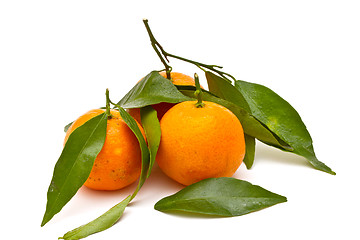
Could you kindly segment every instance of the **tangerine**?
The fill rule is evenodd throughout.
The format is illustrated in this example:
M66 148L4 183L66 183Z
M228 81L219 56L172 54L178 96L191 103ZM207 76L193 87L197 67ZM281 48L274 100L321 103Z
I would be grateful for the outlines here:
M239 167L243 160L245 153L245 143L243 129L237 117L228 109L218 104L211 102L203 101L203 107L197 107L196 101L187 101L178 104L171 108L163 117L160 122L162 135L156 159L159 166L165 174L174 180L184 185L189 185L204 179L214 177L231 177Z
M175 72L171 72L170 74L172 83L175 85L188 85L195 86L195 82L194 78L191 77L182 73ZM163 116L169 109L175 105L174 103L169 103L163 102L156 104L152 105L152 106L157 112L158 119L160 120ZM128 109L129 114L136 120L140 123L141 123L140 110L139 108L135 108L131 109ZM166 72L160 72L159 74L165 78L166 78Z
M102 149L96 158L90 174L84 185L89 188L97 190L117 190L125 187L136 181L139 178L141 170L141 152L137 138L121 117L119 111L111 109L110 113L113 116L107 120L106 138ZM66 133L64 143L66 142L72 131L83 124L90 119L106 111L102 109L95 109L87 112L74 121ZM143 128L138 124L138 125L144 136Z

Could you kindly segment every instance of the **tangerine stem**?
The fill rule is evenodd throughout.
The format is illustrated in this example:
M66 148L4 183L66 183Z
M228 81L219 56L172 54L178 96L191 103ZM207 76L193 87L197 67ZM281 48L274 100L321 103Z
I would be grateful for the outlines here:
M205 105L202 100L202 93L203 95L199 81L199 78L197 73L194 74L196 90L194 94L198 101L195 105L197 108L203 108Z
M178 56L170 53L166 52L156 39L152 33L148 23L148 19L143 19L146 28L150 38L152 46L165 66L166 68L167 78L170 79L170 77L171 67L165 61L169 62L168 56L169 57L170 57L183 61L193 64L200 68L200 69L204 71L203 67L214 72L221 76L223 78L231 82L230 78L236 82L236 78L229 74L218 69L222 69L222 66L205 64L195 61Z
M150 38L151 44L153 48L157 54L161 61L164 65L165 66L167 79L171 79L171 75L170 75L172 68L166 63L169 62L169 61L167 57L164 53L164 51L162 47L159 43L155 38L154 35L153 35L148 23L148 19L143 19L146 29ZM159 52L161 51L161 53ZM159 50L160 48L160 51Z
M204 71L203 67L214 72L218 74L225 79L229 81L231 80L227 77L229 77L233 80L236 81L236 78L229 74L225 72L221 71L215 68L219 68L221 69L224 67L216 65L211 65L205 64L188 59L179 56L173 55L175 54L168 53L164 51L163 54L168 57L170 57L187 62L195 65Z
M111 117L112 119L112 115L110 111L110 105L111 101L109 97L109 90L107 87L106 92L106 114L110 120Z

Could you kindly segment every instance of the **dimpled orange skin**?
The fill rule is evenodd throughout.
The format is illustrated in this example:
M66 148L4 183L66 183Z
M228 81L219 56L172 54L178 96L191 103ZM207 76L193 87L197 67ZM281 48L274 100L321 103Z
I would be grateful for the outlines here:
M89 176L84 185L92 189L99 190L117 190L125 187L136 181L139 178L141 170L141 152L137 138L132 131L122 119L118 111L114 110L111 110L112 118L107 120L107 129L105 142L102 149L95 160L93 167ZM89 111L80 117L71 125L66 134L64 143L66 142L71 132L83 124L90 119L104 112L102 109L95 109ZM143 128L138 124L138 125L144 136Z
M160 122L162 135L160 144L156 159L159 166L165 174L174 180L184 185L189 185L204 179L214 177L231 177L239 167L243 160L245 153L245 143L243 129L237 117L228 109L215 103L204 101L205 105L203 108L196 108L194 100L177 104L164 115Z
M188 85L195 86L195 82L194 78L184 74L176 72L171 72L170 77L171 75L171 80L174 85ZM175 105L176 104L163 102L164 103L155 104L151 106L157 111L157 114L159 121L163 116L169 109ZM133 109L128 109L129 114L140 123L141 123L140 110L139 108L135 108ZM166 78L166 72L160 72L159 74L162 76Z

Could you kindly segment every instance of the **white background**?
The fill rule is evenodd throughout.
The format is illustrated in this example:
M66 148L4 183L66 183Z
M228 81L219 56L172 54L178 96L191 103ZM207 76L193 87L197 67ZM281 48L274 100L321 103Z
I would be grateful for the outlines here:
M95 218L133 191L135 185L116 192L98 192L83 188L75 196L44 228L40 226L46 203L46 192L51 179L53 168L62 150L63 127L84 112L105 105L105 89L109 87L112 100L117 101L140 79L151 71L164 68L150 45L142 20L147 17L157 39L168 52L205 63L221 65L236 78L266 85L290 102L298 111L312 136L317 157L338 173L334 176L313 169L303 158L258 144L254 167L249 171L242 165L234 176L288 197L288 202L243 216L231 218L212 218L165 214L153 209L153 205L160 199L181 189L180 185L165 177L156 166L152 174L133 202L126 210L120 222L104 232L93 235L87 239L138 239L150 237L154 239L317 239L359 239L358 221L359 213L359 156L358 147L359 125L359 96L360 64L359 1L200 1L88 1L4 1L0 2L0 34L1 174L1 203L2 235L8 239L56 239L66 232ZM193 75L195 71L200 74L202 86L207 86L201 70L187 64L171 59L173 70Z

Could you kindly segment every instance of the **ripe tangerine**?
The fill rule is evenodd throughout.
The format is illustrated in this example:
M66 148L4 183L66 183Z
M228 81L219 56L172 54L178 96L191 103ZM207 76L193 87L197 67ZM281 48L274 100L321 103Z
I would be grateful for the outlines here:
M84 185L92 189L99 190L117 190L125 187L136 181L139 178L141 170L141 152L137 138L121 117L118 111L112 109L110 112L112 116L107 122L106 139L102 149L96 158L90 174ZM83 124L90 119L104 112L104 109L95 109L89 111L75 120L66 133L64 143L66 142L72 131ZM144 136L143 128L138 124L138 125Z
M163 117L160 122L161 130L162 134L159 149L156 158L158 164L164 173L174 180L184 185L189 185L204 179L214 177L231 177L236 171L242 162L245 154L245 143L243 129L237 117L229 110L222 106L212 102L203 101L204 107L196 107L196 101L187 101L178 104L171 108Z

